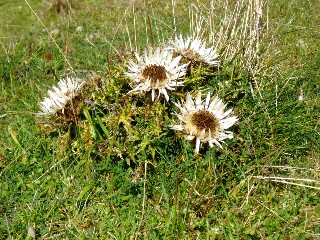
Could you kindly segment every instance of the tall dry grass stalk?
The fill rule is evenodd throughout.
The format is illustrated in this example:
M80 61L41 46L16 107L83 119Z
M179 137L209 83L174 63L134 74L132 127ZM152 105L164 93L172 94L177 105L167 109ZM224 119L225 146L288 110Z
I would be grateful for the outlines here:
M166 15L172 15L170 22L153 9L158 9L159 5L153 1L147 2L140 0L135 0L126 5L123 15L115 25L118 26L116 31L122 35L124 45L127 52L139 51L145 44L152 45L166 43L168 39L181 34L184 36L198 37L206 41L208 46L212 45L216 48L220 55L221 66L225 67L230 66L236 66L238 72L246 71L252 78L253 83L252 90L254 95L262 89L264 81L262 77L270 76L274 72L273 67L275 63L274 38L271 31L269 31L268 14L268 0L216 0L194 1L190 4L186 2L181 2L176 0L168 1L162 6L161 11ZM190 15L186 26L184 14Z
M216 0L212 0L210 5L200 4L192 4L189 11L190 25L190 31L194 37L199 37L205 39L209 43L215 46L220 54L220 58L222 65L226 65L231 62L233 66L238 66L240 71L247 71L254 79L256 88L260 89L262 82L257 80L258 77L267 76L271 69L270 66L275 62L274 57L276 54L272 52L274 48L272 46L274 42L272 34L269 30L268 15L268 9L267 0L242 0L236 1Z

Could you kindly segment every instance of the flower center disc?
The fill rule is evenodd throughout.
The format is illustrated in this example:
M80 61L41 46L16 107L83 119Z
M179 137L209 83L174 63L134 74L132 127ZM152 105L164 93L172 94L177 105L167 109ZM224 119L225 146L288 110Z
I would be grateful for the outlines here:
M167 70L164 68L166 67L155 65L150 65L146 67L145 67L142 73L142 76L146 79L151 79L151 86L154 87L161 87L165 86L168 81L167 76Z
M183 51L182 54L185 57L190 60L199 61L201 61L201 58L200 54L190 49L187 49Z
M191 122L196 126L199 133L203 130L206 129L210 129L212 133L216 133L217 130L219 126L219 122L217 118L211 113L208 111L204 110L200 110L193 114L191 118Z

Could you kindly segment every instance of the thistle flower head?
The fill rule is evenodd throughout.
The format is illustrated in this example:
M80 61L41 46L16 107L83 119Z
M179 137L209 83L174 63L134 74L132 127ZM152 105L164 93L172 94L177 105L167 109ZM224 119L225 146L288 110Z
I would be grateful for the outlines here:
M166 50L162 50L159 48L154 49L150 48L146 50L144 56L140 56L136 53L136 57L137 63L130 59L128 66L129 71L124 74L131 79L134 86L133 90L129 91L129 93L134 92L146 92L151 91L152 97L152 101L154 101L156 97L156 92L159 92L159 97L162 93L166 100L169 101L168 90L174 90L178 86L182 86L183 82L179 80L184 76L186 72L187 64L179 65L180 57L173 58L173 53Z
M206 100L202 103L200 90L194 102L189 92L187 95L186 100L184 104L178 103L174 104L180 109L180 114L176 114L179 120L180 120L180 124L175 125L171 125L171 128L175 130L182 131L185 136L187 140L191 140L196 139L196 153L200 152L199 151L200 145L203 141L203 143L208 142L210 147L213 147L214 144L221 148L222 148L221 142L225 139L229 139L233 138L233 132L225 130L229 128L238 120L236 116L228 116L232 113L232 109L225 111L224 110L226 106L217 96L211 102L210 93L207 94Z
M83 85L86 82L77 78L67 77L63 79L58 82L58 87L54 86L48 92L49 97L45 97L43 101L40 104L41 112L37 115L44 116L52 116L56 114L66 114L68 104L72 104L77 96L78 96L79 92Z
M188 61L199 63L203 63L207 64L211 66L215 66L220 62L217 60L218 56L218 55L216 51L213 47L207 48L206 47L206 42L202 41L198 38L193 39L193 40L189 37L185 39L180 35L180 36L175 38L175 40L172 40L168 48L166 49L170 49L177 53L183 57Z

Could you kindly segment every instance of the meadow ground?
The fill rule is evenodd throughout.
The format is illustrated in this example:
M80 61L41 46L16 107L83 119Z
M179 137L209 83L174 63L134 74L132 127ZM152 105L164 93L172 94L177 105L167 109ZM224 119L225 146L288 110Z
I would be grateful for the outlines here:
M108 0L61 1L9 0L0 2L0 128L0 239L254 239L320 239L320 50L320 28L319 1L306 0L242 1L201 1L182 0L176 1ZM141 53L148 46L159 46L180 33L184 36L198 35L217 48L221 58L219 68L192 70L183 87L173 91L169 103L161 99L153 103L147 95L127 94L131 89L130 82L125 75L128 61L135 51ZM199 155L194 152L195 145L168 127L177 122L175 114L178 110L172 102L185 97L186 91L195 96L198 90L218 95L239 118L238 122L230 128L235 138L226 141L223 149L201 145ZM68 124L37 117L40 102L47 96L47 90L70 73L91 82L86 93L89 97L81 106L76 123Z

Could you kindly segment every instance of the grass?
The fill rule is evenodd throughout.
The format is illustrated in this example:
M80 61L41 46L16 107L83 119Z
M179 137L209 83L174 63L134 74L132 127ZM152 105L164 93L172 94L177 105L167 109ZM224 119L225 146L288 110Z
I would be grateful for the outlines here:
M320 237L319 180L320 167L319 106L320 86L319 17L315 9L319 9L319 3L312 1L270 1L264 4L262 19L262 39L252 55L241 49L253 39L252 31L244 31L240 24L237 35L227 37L227 17L221 27L214 23L236 5L244 12L247 2L220 1L221 7L212 12L204 11L211 1L200 4L192 1L175 1L160 5L157 1L134 1L127 5L120 1L86 1L77 4L70 15L60 15L47 4L41 4L37 1L28 1L49 31L57 27L60 32L52 39L25 2L6 1L0 7L1 34L0 69L0 125L3 130L0 139L0 236L4 239L60 238L69 239L215 239L316 239ZM211 29L218 29L222 43L217 47L223 61L219 72L204 76L201 71L195 72L181 92L169 96L176 102L187 91L202 89L216 93L234 109L240 121L232 128L236 137L228 141L223 150L202 146L199 155L194 155L194 146L168 127L174 120L174 104L158 102L150 105L147 100L132 95L125 97L130 88L123 74L127 59L132 56L132 51L140 52L148 45L165 42L174 35L175 28L185 34L195 34L197 23L201 23L200 32L207 42L212 42ZM79 76L93 81L91 100L100 104L102 108L84 108L77 128L47 126L33 114L39 111L38 103L46 96L46 91L61 78L71 72L71 66ZM254 29L258 17L242 22L248 24L246 29ZM104 79L106 87L101 89L96 87L100 77ZM83 32L75 31L78 26L83 26ZM242 15L238 14L236 19L241 23ZM259 65L253 62L260 55ZM301 91L304 98L300 102Z

